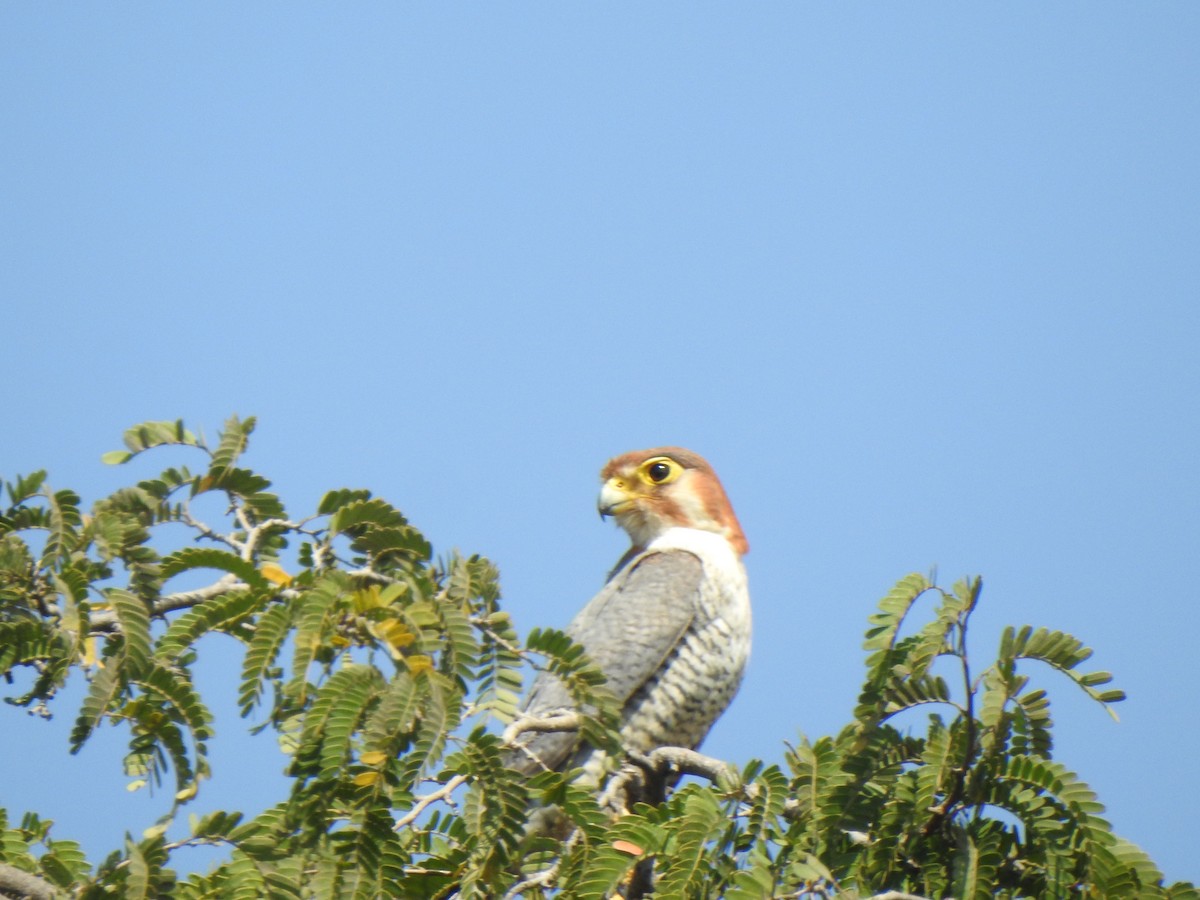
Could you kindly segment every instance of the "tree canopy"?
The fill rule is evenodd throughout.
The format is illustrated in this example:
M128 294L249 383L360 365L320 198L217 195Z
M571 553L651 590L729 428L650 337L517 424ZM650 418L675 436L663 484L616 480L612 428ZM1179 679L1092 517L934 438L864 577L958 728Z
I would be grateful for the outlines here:
M944 587L917 573L901 579L868 618L864 685L848 724L835 735L783 744L780 762L718 760L677 747L631 755L599 792L580 784L574 771L523 777L505 766L506 749L522 730L569 727L620 754L616 708L583 650L560 631L534 628L522 639L501 602L495 566L481 557L434 556L430 543L395 506L364 489L332 489L308 515L290 514L265 477L241 465L255 420L231 418L212 445L177 422L147 422L131 428L105 462L118 465L170 444L190 448L196 467L175 465L95 502L85 515L76 492L52 488L42 470L7 482L0 506L0 664L13 706L48 716L69 674L81 672L88 685L66 748L77 753L107 723L129 735L124 771L137 787L167 785L169 799L155 822L131 823L124 845L96 861L37 812L0 809L0 894L35 897L564 897L771 898L1200 897L1189 883L1166 884L1150 857L1113 832L1094 793L1055 755L1048 685L1081 691L1106 708L1124 698L1107 673L1085 669L1091 651L1070 634L1027 625L1005 629L995 653L981 656L967 634L983 585L977 577ZM184 838L167 835L211 777L212 706L233 704L256 729L275 731L288 755L288 795L257 816L232 810L191 817ZM198 640L216 632L242 648L237 697L201 697L192 678ZM542 667L564 680L578 711L554 721L519 718L518 704L527 671ZM224 845L228 854L206 874L179 874L173 854L199 843ZM530 828L533 809L557 809L555 829ZM220 497L222 520L201 520L198 500ZM780 722L781 743L797 723Z

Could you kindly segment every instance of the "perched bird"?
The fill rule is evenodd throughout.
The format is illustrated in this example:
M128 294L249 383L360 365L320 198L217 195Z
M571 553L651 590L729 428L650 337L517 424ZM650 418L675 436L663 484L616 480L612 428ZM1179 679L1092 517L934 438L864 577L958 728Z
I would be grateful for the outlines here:
M630 535L631 546L614 567L601 591L578 613L566 630L607 677L607 687L620 701L622 746L644 754L664 745L696 749L732 699L740 685L750 649L751 613L745 572L741 559L749 547L716 473L701 456L677 447L661 447L618 455L603 468L598 506L601 517L612 517ZM509 764L527 774L583 766L594 779L614 763L583 743L576 732L526 732L520 736ZM522 706L526 716L543 717L569 709L573 700L556 676L540 672Z

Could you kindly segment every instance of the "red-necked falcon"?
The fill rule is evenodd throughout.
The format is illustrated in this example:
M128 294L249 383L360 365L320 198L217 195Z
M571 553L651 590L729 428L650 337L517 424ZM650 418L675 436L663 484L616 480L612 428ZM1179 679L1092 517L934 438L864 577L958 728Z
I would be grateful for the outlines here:
M751 610L742 556L749 550L747 542L717 475L703 457L678 447L661 447L618 455L603 468L598 506L601 517L613 517L631 538L631 546L614 567L601 591L579 612L566 630L607 677L607 687L620 701L622 746L645 754L663 745L696 749L739 688L750 650ZM594 778L613 764L579 742L577 733L524 733L510 763L525 773L583 765ZM572 707L571 697L555 676L539 673L522 707L527 716L543 717Z

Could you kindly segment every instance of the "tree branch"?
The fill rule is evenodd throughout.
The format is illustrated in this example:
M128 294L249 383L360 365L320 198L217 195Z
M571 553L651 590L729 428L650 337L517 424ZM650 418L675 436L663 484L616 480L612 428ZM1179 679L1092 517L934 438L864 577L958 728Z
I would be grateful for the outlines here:
M42 878L10 865L0 862L0 892L8 896L13 896L30 900L53 900L62 894L51 884Z
M239 554L244 551L244 544L231 535L222 534L191 515L190 509L186 504L180 515L180 521L200 533L196 539L206 538L226 545Z
M439 801L449 801L451 794L468 780L469 776L462 773L453 777L438 789L430 794L418 798L409 812L395 821L394 830L399 831L406 827L416 820L429 805Z
M516 737L527 732L563 732L579 730L582 724L582 717L576 712L570 710L543 717L537 717L523 714L507 727L502 736L503 743L507 745L514 745Z
M628 809L636 802L660 803L664 801L667 789L682 775L691 775L704 778L717 785L736 777L736 768L721 760L684 747L659 747L647 754L627 753L629 761L606 785L600 797L600 805L619 812Z
M735 768L725 761L686 748L669 746L657 748L649 754L639 760L638 755L630 754L639 765L643 765L643 761L659 774L672 774L691 775L705 778L714 784L719 784L722 779L728 780L736 774Z
M191 607L211 598L236 591L248 590L249 586L231 574L227 574L209 586L189 591L178 592L159 597L153 604L152 616L160 616L168 612ZM110 610L102 610L91 615L89 622L92 632L106 632L114 630L117 625L116 613Z
M536 887L548 888L552 886L557 876L561 858L548 868L533 874L512 886L504 895L503 900L513 900L517 897Z

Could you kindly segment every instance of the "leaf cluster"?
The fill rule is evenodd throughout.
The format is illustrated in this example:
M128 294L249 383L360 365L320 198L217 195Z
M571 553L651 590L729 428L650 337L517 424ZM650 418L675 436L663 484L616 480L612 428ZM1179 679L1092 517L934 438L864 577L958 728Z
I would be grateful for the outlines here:
M866 676L850 724L836 735L788 745L774 764L750 759L739 770L700 756L699 778L678 783L679 764L621 752L618 711L586 652L559 631L534 629L522 643L501 603L496 569L480 557L434 557L430 544L394 505L361 489L333 489L303 518L291 518L268 480L244 463L255 420L234 417L211 444L177 422L146 422L125 432L125 447L104 459L120 466L176 446L195 466L174 465L96 502L85 515L76 493L49 488L44 471L7 482L0 508L0 672L12 688L7 703L47 716L71 672L88 681L69 742L76 753L104 726L123 729L130 743L123 767L134 788L169 789L160 818L95 865L32 812L15 823L0 809L0 891L32 875L50 896L217 897L624 897L737 898L868 897L893 891L923 897L1200 897L1189 884L1168 885L1147 855L1113 833L1092 790L1055 757L1047 675L1108 708L1123 698L1107 673L1083 669L1092 652L1071 634L1026 626L1006 629L983 664L967 636L983 587L977 578L944 589L919 574L905 577L880 602L868 625ZM554 673L573 699L581 738L627 763L598 791L573 770L522 777L506 764L514 750L497 731L516 717L524 672L531 666ZM181 813L211 777L212 703L233 703L254 730L273 732L285 754L289 793L258 816L223 810L181 822ZM241 658L236 698L200 697L193 675L200 641L225 641ZM194 845L223 845L228 856L206 874L179 875L174 854ZM657 794L628 789L658 778Z

